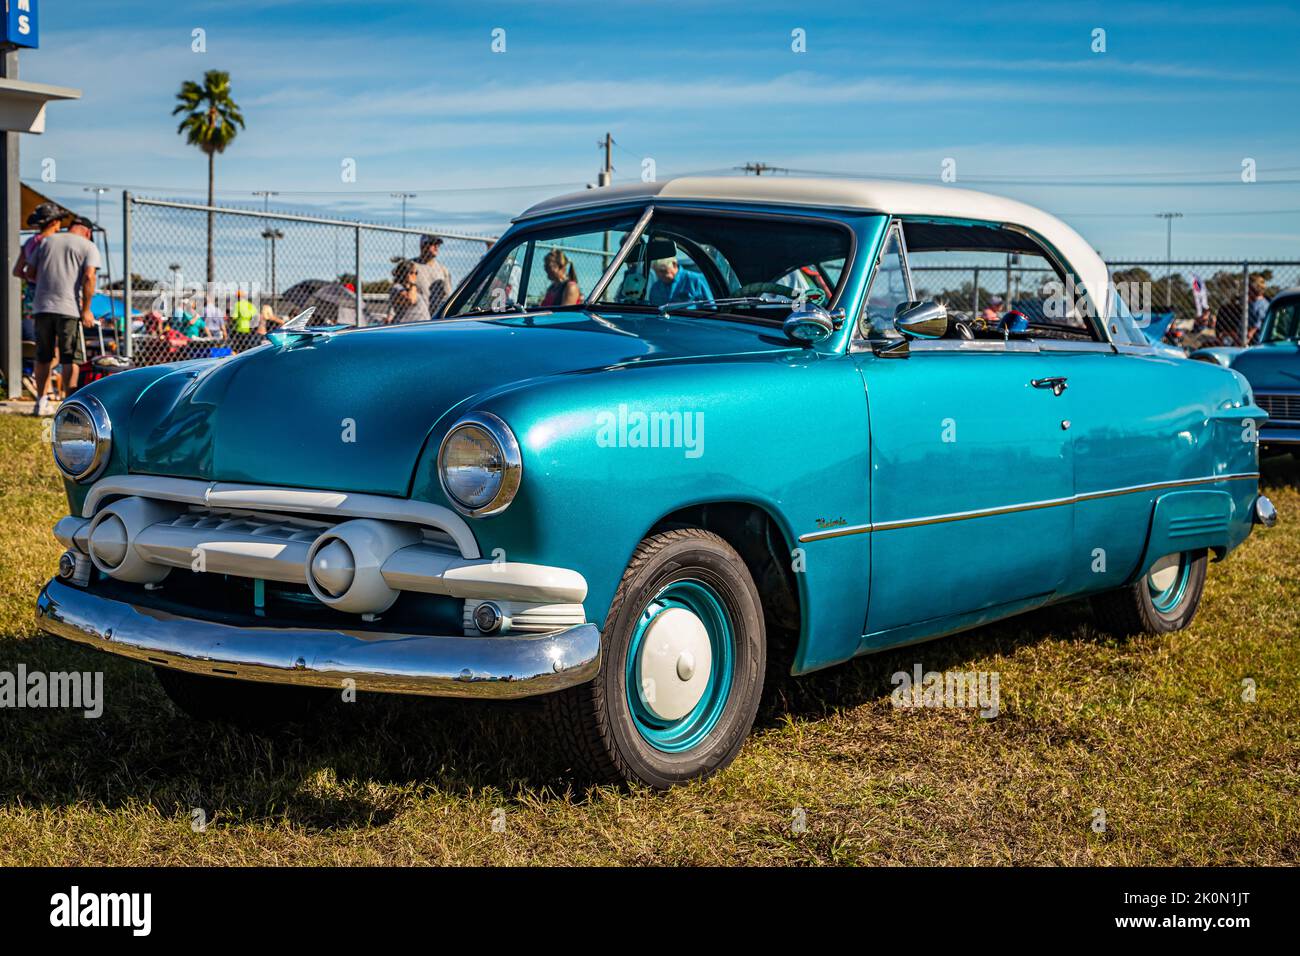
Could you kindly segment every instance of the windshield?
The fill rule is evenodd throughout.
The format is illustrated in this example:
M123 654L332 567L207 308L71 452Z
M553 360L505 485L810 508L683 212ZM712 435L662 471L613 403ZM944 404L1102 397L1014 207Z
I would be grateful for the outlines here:
M1300 297L1289 298L1276 300L1271 304L1267 318L1268 330L1264 340L1269 343L1300 339Z
M447 314L460 315L585 305L705 314L723 312L752 319L781 321L797 301L829 305L836 295L853 243L849 228L831 220L811 221L792 217L729 214L659 208L639 234L607 286L597 291L598 282L635 230L640 211L614 217L529 230L508 239L490 255L475 285Z

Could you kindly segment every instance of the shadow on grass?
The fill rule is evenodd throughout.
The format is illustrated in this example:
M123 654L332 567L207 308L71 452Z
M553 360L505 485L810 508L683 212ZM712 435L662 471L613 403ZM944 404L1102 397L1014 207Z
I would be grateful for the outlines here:
M360 694L354 704L330 698L311 721L266 733L195 721L171 705L149 668L45 635L28 638L0 637L0 671L15 673L20 662L30 671L103 671L103 714L89 719L78 709L0 709L0 804L53 805L150 806L163 816L187 818L201 808L210 823L280 819L313 831L381 825L394 817L408 800L435 790L463 796L499 791L498 802L509 801L526 788L534 798L539 788L563 786L564 772L549 748L528 745L540 736L535 705Z
M70 710L0 710L0 804L151 807L162 816L186 820L200 808L211 825L278 820L315 832L382 825L395 817L411 799L434 792L463 797L491 795L497 803L567 794L581 799L583 783L570 777L533 701L485 702L363 694L351 705L329 698L313 720L268 733L194 721L170 704L149 668L45 635L27 638L0 637L0 671L15 672L20 661L30 671L101 671L105 674L103 715L92 720ZM927 670L958 668L975 656L1041 640L1055 633L1087 634L1088 611L1067 604L934 642L856 660L803 678L782 678L767 688L757 727L774 726L787 714L811 718L890 696L889 675L921 661Z

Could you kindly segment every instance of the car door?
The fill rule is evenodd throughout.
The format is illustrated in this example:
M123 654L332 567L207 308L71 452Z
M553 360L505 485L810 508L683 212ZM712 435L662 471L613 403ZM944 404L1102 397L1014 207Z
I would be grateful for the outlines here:
M866 339L857 339L853 351L864 384L870 419L871 576L864 642L867 647L888 646L973 623L1049 599L1064 581L1072 530L1073 467L1064 396L1047 383L1059 373L1056 356L1043 354L1032 340L913 340L907 358L892 357ZM890 298L913 292L900 233L889 238L861 319L880 329L882 315L896 305ZM876 291L882 281L891 291Z

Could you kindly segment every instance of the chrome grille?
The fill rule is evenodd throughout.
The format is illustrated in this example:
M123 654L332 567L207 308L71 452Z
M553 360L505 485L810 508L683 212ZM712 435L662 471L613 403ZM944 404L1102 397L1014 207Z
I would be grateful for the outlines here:
M1263 394L1256 393L1255 398L1256 403L1269 414L1271 419L1292 421L1300 419L1300 393L1287 394L1283 393Z

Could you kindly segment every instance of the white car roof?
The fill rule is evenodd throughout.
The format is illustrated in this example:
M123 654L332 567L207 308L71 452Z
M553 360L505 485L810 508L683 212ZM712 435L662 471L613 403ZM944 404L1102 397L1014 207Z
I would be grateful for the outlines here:
M1108 269L1100 257L1076 231L1052 215L1021 202L981 192L940 185L925 185L892 181L773 176L737 177L681 177L662 181L590 189L545 200L527 209L515 222L553 213L641 199L668 199L758 203L859 210L903 216L947 217L1015 225L1038 235L1064 257L1087 289L1096 309L1109 316Z

